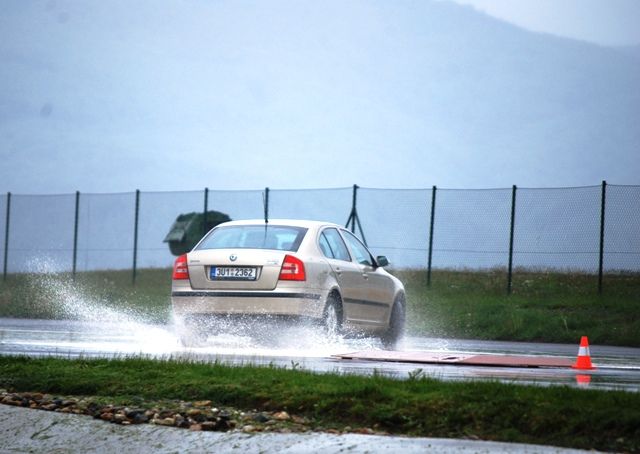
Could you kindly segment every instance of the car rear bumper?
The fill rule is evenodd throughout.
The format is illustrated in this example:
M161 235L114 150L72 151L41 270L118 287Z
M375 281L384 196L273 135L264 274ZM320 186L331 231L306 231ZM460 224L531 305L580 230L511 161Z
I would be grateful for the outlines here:
M179 290L175 289L171 295L171 299L174 312L177 316L196 315L262 315L295 316L321 318L324 307L324 299L320 293L292 291L205 291Z

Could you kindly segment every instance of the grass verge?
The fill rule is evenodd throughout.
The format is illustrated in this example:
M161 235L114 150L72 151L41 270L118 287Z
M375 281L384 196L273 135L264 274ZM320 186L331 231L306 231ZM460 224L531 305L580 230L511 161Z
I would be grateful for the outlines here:
M588 335L592 344L640 347L640 274L618 274L605 276L606 285L602 296L597 293L597 276L577 273L528 272L520 269L515 273L512 295L506 295L506 274L502 269L482 272L436 270L432 275L432 286L427 286L425 271L398 272L407 289L410 331L445 337L494 340L577 343L582 335Z
M564 387L540 387L488 382L444 382L415 376L403 382L379 376L368 377L333 374L317 374L305 371L253 366L235 367L219 364L205 364L179 360L154 360L137 358L68 360L53 358L0 357L0 387L15 391L34 391L67 395L90 395L122 405L133 403L138 406L144 400L210 400L214 405L231 406L242 409L285 410L308 421L308 426L315 430L374 427L379 431L417 436L461 438L477 438L486 440L542 444L578 448L620 451L636 451L640 449L640 394L617 391L583 390Z
M537 272L515 270L512 295L506 295L506 271L498 269L484 271L433 270L432 285L428 287L426 270L405 270L394 273L405 282L408 300L408 326L410 334L456 338L577 343L582 335L588 335L592 344L640 347L640 274L605 274L603 295L597 293L597 276L578 273ZM170 269L144 269L137 272L136 286L132 285L131 270L79 272L74 281L69 274L10 275L6 282L0 283L0 316L38 318L90 318L92 312L104 317L105 309L125 312L145 321L163 323L170 318Z

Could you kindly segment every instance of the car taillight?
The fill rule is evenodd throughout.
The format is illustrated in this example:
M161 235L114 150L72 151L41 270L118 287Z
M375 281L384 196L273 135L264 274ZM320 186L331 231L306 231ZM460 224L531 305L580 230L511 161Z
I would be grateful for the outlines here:
M174 265L172 280L178 280L189 279L189 273L187 263L187 255L183 254L176 259Z
M290 255L286 255L283 262L280 273L279 278L280 280L284 280L303 281L306 279L304 263L299 259L295 257Z

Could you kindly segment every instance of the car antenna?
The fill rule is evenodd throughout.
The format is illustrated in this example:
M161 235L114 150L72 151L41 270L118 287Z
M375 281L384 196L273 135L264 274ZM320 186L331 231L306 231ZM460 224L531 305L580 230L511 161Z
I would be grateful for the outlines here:
M269 197L269 189L267 186L262 194L263 201L265 228L268 223L268 217Z
M267 186L262 194L263 200L264 215L265 225L263 243L263 247L266 243L267 232L268 222L268 216L269 194L269 189Z

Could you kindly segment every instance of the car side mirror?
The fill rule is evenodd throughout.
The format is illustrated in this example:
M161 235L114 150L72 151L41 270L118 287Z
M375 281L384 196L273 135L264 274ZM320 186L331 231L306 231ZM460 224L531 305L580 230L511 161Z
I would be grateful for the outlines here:
M389 262L386 256L377 256L376 259L377 265L380 267L384 267L389 265Z

